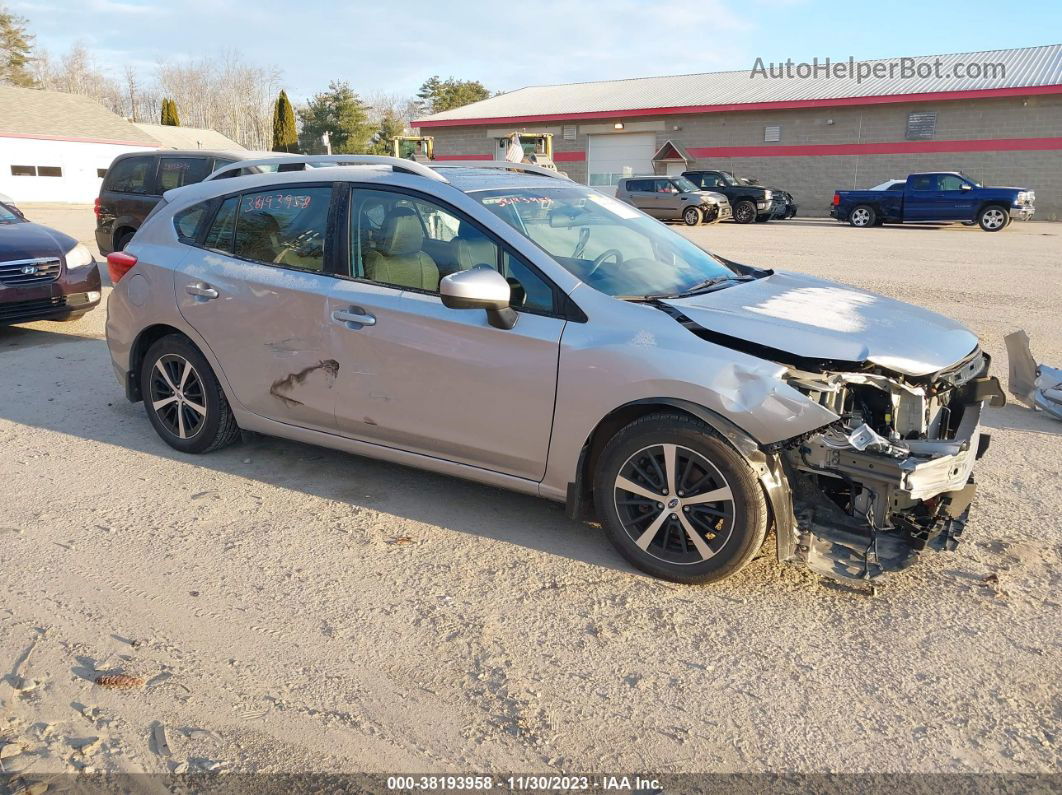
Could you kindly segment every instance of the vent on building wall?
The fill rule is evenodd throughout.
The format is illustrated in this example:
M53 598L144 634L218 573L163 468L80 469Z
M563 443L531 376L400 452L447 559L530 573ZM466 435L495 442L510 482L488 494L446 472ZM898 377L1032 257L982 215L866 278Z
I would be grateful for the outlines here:
M577 127L574 125L567 125L563 127L562 134L563 140L572 141L576 140L577 134Z
M933 138L935 134L936 112L909 112L907 120L907 124L905 136L907 140L920 140Z
M764 127L764 142L779 142L781 138L781 125L768 125Z

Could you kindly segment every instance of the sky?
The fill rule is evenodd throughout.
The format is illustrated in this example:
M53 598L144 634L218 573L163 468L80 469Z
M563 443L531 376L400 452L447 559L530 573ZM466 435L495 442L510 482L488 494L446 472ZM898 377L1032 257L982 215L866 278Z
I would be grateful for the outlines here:
M283 85L296 103L327 87L330 80L347 80L358 93L410 95L432 74L482 81L493 92L533 85L752 68L757 57L767 62L906 56L1024 47L1062 42L1062 2L1020 3L889 0L885 5L818 0L545 0L522 2L454 0L387 2L298 0L0 0L0 4L28 19L39 45L58 56L78 41L88 48L105 71L119 78L129 62L147 79L160 60L193 60L237 49L249 63L280 69Z

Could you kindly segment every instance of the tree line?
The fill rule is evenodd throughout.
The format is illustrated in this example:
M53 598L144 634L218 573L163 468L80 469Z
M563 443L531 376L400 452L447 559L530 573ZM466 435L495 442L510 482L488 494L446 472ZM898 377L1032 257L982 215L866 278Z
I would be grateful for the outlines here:
M416 116L441 112L490 97L492 93L480 82L433 76L424 81L415 97L379 92L360 95L346 81L336 80L296 108L282 87L281 73L276 68L263 68L247 62L237 50L214 57L179 63L159 61L151 78L146 80L129 65L119 77L104 73L86 47L78 43L58 58L36 46L27 20L0 6L0 84L58 91L89 96L116 114L133 121L214 129L250 149L310 153L324 153L326 133L332 153L390 154L393 139L407 133Z

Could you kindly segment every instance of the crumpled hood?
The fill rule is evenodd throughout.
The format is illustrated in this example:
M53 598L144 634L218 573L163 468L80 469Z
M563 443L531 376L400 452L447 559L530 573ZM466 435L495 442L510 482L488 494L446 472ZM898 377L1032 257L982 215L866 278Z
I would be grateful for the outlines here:
M972 332L951 319L925 309L859 289L794 273L776 272L770 276L699 295L663 301L709 331L810 359L871 363L905 375L920 376L938 371L958 362L974 349L979 341Z
M30 222L20 222L8 224L0 224L0 262L13 260L52 257L61 257L77 244L76 240L62 233L42 225Z

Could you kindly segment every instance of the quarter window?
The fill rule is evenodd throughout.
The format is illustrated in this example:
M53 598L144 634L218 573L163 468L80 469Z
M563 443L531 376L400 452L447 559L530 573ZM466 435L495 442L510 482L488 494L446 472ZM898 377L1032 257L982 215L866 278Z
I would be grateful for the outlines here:
M324 268L327 221L332 187L304 187L293 184L275 190L244 194L241 199L237 217L233 251L234 255L260 262L322 272Z
M511 301L514 308L552 313L554 308L552 287L520 258L502 249L477 225L432 202L404 194L373 190L354 190L351 206L350 276L395 287L438 293L439 281L447 275L485 264L499 271L509 282L512 289Z
M208 204L199 204L181 211L174 216L173 222L179 241L186 243L193 242L200 224L206 213Z
M113 163L107 174L104 189L119 192L139 194L150 194L153 188L155 159L151 157L129 157Z

